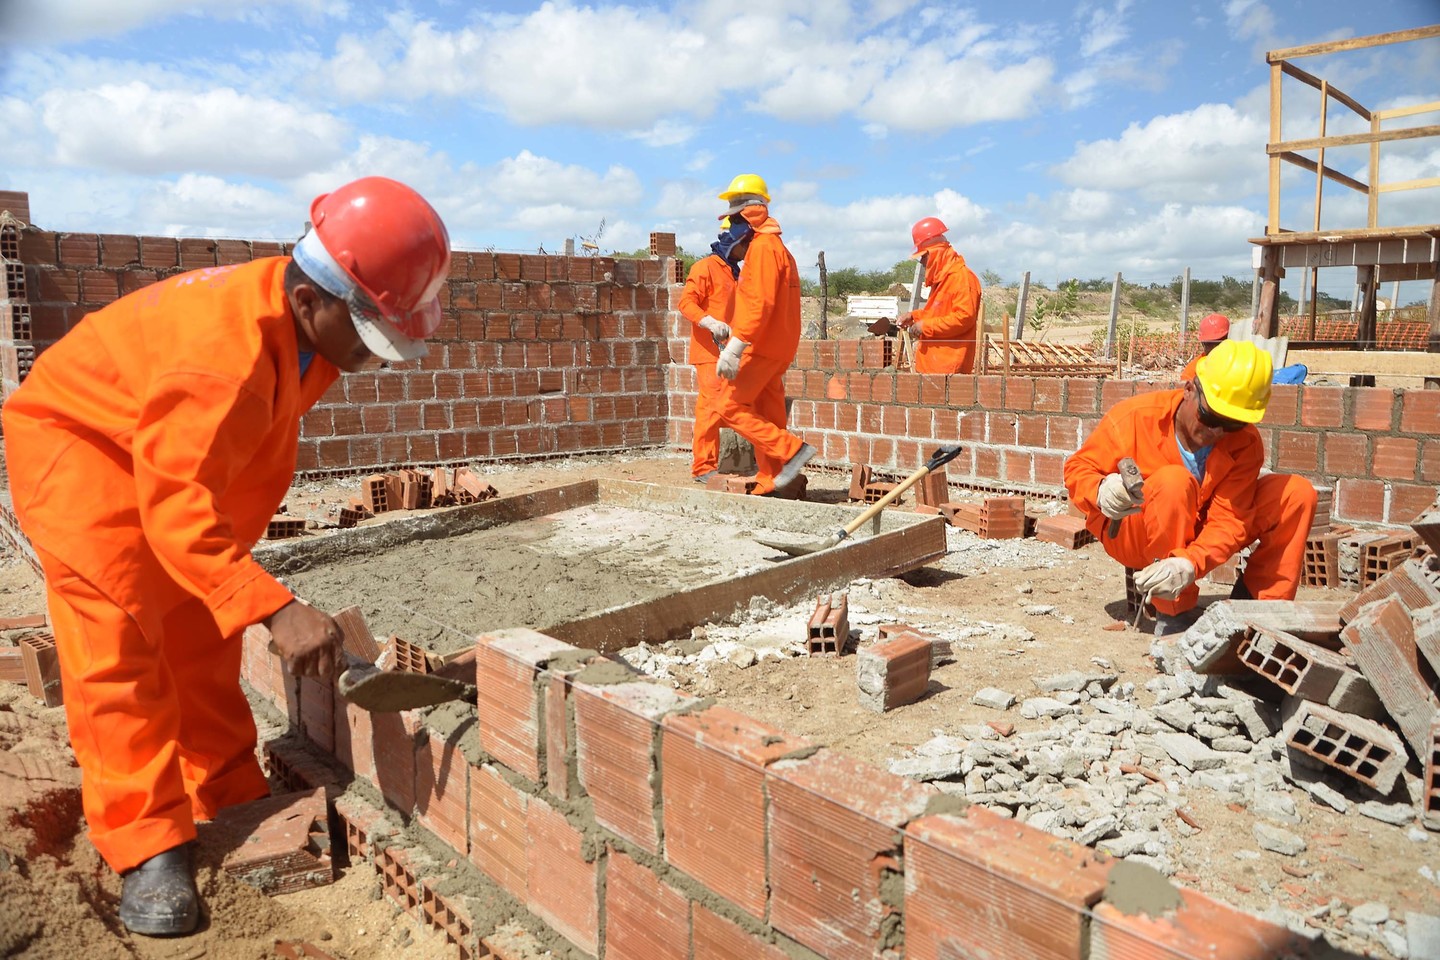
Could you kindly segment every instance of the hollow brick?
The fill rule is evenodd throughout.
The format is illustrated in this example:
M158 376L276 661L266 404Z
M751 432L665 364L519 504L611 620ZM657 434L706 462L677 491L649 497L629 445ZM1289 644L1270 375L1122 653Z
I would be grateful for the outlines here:
M585 859L585 838L562 815L539 798L530 798L527 807L527 904L534 913L581 950L592 955L598 955L599 900L598 881L598 861Z
M469 858L471 862L518 899L524 901L528 894L528 849L530 841L527 818L529 796L508 783L494 766L469 767L471 795L470 827L471 843Z
M612 849L608 856L605 881L606 941L605 957L609 960L690 960L690 905L685 896L662 881L646 868L629 857Z
M528 629L519 628L487 634L479 638L476 661L480 742L483 748L498 761L535 782L540 781L541 721L540 699L536 683L539 672L552 657L578 649L570 645Z

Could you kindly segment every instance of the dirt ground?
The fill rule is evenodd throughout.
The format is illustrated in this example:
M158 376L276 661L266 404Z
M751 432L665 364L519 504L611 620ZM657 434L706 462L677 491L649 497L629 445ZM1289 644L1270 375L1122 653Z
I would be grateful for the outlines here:
M1094 544L1074 553L1036 541L986 541L952 529L948 557L900 578L856 581L850 588L850 620L861 644L872 641L880 624L901 621L952 639L956 660L935 670L929 694L919 702L879 716L858 705L854 657L795 657L813 603L783 607L761 603L741 622L698 627L692 642L628 651L626 658L658 672L687 692L710 697L764 721L881 766L933 737L1003 717L970 702L977 688L997 687L1023 698L1036 695L1033 680L1075 669L1101 669L1134 686L1137 706L1152 707L1156 699L1144 686L1157 676L1146 636L1124 627L1122 570ZM199 935L174 942L127 937L113 926L118 884L83 837L52 827L48 852L24 850L34 835L20 815L28 797L0 796L0 846L17 865L0 873L0 956L59 957L86 951L92 957L261 958L275 939L304 939L349 960L399 956L427 960L448 955L441 941L379 899L368 867L351 868L331 887L270 899L208 869L203 874L210 919ZM1345 932L1346 909L1373 901L1385 904L1397 919L1409 911L1440 915L1440 887L1419 872L1440 867L1440 836L1302 802L1295 831L1310 841L1308 853L1292 859L1266 852L1240 857L1255 848L1253 813L1204 790L1190 789L1186 809L1200 829L1181 831L1174 879L1259 914L1278 905L1308 914L1336 945L1375 957L1400 956ZM555 461L524 467L483 467L476 470L505 496L597 476L688 485L688 458L659 454ZM7 750L70 767L62 709L44 709L18 685L0 684L0 744ZM373 602L363 594L375 573L397 588L406 567L445 565L432 546L396 566L361 574L345 584L295 582L301 593L328 604ZM297 484L287 501L289 514L328 524L358 487L358 479ZM0 562L0 617L42 612L44 591L28 568L11 555ZM536 577L513 548L498 569L471 568L459 575L470 589L500 577ZM845 474L811 471L811 499L840 502L849 481ZM586 529L560 524L528 540L563 545L577 560ZM486 616L452 611L428 628L472 632ZM625 518L613 514L585 519L603 542ZM1021 734L1046 727L1048 720L1022 720L1017 707L1002 715ZM395 608L374 602L375 630L390 629ZM78 826L73 782L55 792L70 799L70 832ZM1300 599L1339 598L1341 592L1306 589ZM1228 588L1202 583L1208 599L1228 595ZM701 549L692 574L711 575ZM410 607L434 596L421 589L403 603Z

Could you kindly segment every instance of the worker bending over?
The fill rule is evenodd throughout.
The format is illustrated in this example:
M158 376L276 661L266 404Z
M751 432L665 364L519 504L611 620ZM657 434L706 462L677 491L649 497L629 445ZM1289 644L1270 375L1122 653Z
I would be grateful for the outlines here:
M1195 582L1252 542L1258 541L1233 589L1232 599L1293 599L1299 583L1306 539L1316 510L1317 494L1310 482L1296 475L1260 474L1265 454L1255 424L1263 418L1271 393L1272 364L1269 355L1249 342L1224 341L1198 363L1196 378L1175 390L1147 393L1118 403L1065 465L1064 478L1071 502L1085 512L1087 528L1100 539L1108 555L1137 572L1133 582L1156 608L1156 636L1187 628L1199 596ZM1117 470L1120 459L1134 458L1144 479L1143 495L1132 500ZM1122 519L1116 538L1107 535L1110 519Z
M947 227L936 217L927 217L914 224L911 234L915 249L910 258L920 260L924 267L923 282L931 291L925 307L900 315L896 323L916 338L913 362L913 372L933 374L972 373L975 361L975 330L981 299L981 285L961 254L953 249L945 235Z
M730 205L721 216L744 220L754 229L736 292L730 339L717 360L717 374L722 381L718 395L721 420L753 445L757 463L755 495L766 495L793 483L817 450L788 431L783 378L797 352L801 331L800 279L795 261L781 239L781 227L768 213L769 193L763 180L755 174L739 174L719 197Z
M1193 379L1200 360L1207 356L1221 343L1229 339L1230 319L1222 314L1212 313L1201 320L1198 329L1198 338L1203 352L1189 361L1183 370L1180 379L1185 382Z
M736 283L740 273L739 263L744 259L753 230L743 218L724 218L718 239L711 244L711 253L695 262L688 273L678 310L692 325L688 361L696 368L697 390L692 445L692 476L696 482L705 482L718 474L720 415L720 379L715 371L720 351L732 335L729 323L733 308Z
M42 355L3 411L5 452L15 512L43 567L62 680L69 735L82 775L83 804L93 845L124 880L118 916L131 932L149 935L183 935L197 927L199 906L191 859L197 821L270 792L255 755L256 727L239 682L243 630L263 622L292 674L330 678L338 668L341 632L330 616L299 601L250 556L294 479L300 419L343 371L357 371L373 356L399 361L421 356L441 317L437 296L448 275L450 241L441 219L425 200L402 183L372 176L316 198L309 210L314 229L294 246L293 255L195 271L156 282L89 315Z

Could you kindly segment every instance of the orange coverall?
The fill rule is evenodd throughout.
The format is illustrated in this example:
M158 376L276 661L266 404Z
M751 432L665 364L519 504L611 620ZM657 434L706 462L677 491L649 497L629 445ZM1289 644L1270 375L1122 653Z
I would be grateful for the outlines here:
M254 755L256 728L239 684L242 631L292 601L292 594L249 556L294 478L300 415L315 403L339 373L317 354L302 381L294 318L282 285L287 258L268 258L240 266L204 269L160 281L91 314L38 358L28 378L3 408L4 440L14 508L44 567L71 742L83 776L83 801L93 843L112 868L120 872L195 836L195 819L211 819L219 808L265 796L269 789Z
M717 398L721 381L716 372L719 349L710 333L698 324L707 315L728 324L732 315L736 281L730 264L720 255L711 254L695 262L688 273L678 310L692 325L688 360L697 370L697 391L692 446L692 476L700 476L718 468L720 416Z
M941 374L968 373L973 371L975 359L975 330L981 295L980 283L961 255L946 242L930 247L925 268L925 283L931 292L927 304L912 315L922 322L922 334L915 342L913 366L916 373Z
M1252 542L1260 541L1247 562L1243 580L1255 599L1293 599L1300 581L1306 540L1318 501L1313 485L1300 476L1276 474L1258 476L1265 456L1258 430L1252 426L1222 436L1209 453L1203 482L1197 482L1185 465L1176 442L1174 416L1185 395L1183 389L1142 394L1117 404L1064 466L1064 480L1072 503L1085 512L1087 528L1099 539L1110 556L1133 570L1170 556L1184 557L1194 564L1198 580ZM1125 518L1115 539L1108 538L1109 522L1096 503L1099 485L1124 457L1133 457L1145 479L1143 512ZM1156 609L1168 615L1194 608L1200 591L1192 584L1175 601L1153 599Z
M1196 375L1196 371L1199 361L1206 355L1202 353L1191 359L1183 369L1179 379L1183 382L1194 379Z
M783 378L797 351L801 330L800 281L796 262L781 240L781 228L762 204L746 208L742 213L755 230L736 291L731 326L732 336L750 345L741 358L737 377L732 381L721 379L717 397L721 420L753 444L757 463L756 485L752 492L758 495L773 492L775 475L799 450L803 441L788 431Z

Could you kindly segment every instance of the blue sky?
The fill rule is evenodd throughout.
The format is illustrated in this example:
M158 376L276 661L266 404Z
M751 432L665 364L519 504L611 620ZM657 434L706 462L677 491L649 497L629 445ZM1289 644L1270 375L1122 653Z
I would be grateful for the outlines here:
M45 229L293 239L313 195L359 174L382 173L410 182L433 200L461 249L560 250L565 239L595 236L604 251L642 248L651 230L675 231L686 249L703 249L713 235L718 191L739 171L764 175L788 243L809 274L821 249L830 267L886 268L909 253L909 224L938 213L975 269L1045 281L1124 274L1137 282L1167 281L1190 265L1197 277L1250 276L1250 243L1264 229L1269 49L1419 26L1440 20L1436 0L1274 0L946 3L901 0L670 4L417 2L400 5L322 0L0 0L0 186L30 192L33 220ZM1440 99L1440 39L1298 61L1372 108ZM1440 176L1440 144L1424 141L1386 145L1384 180ZM1440 190L1386 195L1382 223L1440 222ZM1316 136L1318 98L1287 84L1287 136ZM1297 170L1288 174L1284 225L1308 229L1314 182ZM1324 227L1363 226L1364 197L1327 186ZM1366 180L1364 149L1331 155L1331 164ZM1333 111L1330 133L1351 130ZM1404 123L1439 123L1432 113Z

